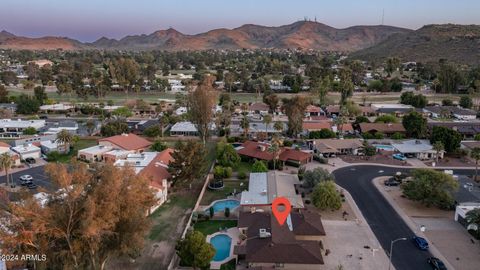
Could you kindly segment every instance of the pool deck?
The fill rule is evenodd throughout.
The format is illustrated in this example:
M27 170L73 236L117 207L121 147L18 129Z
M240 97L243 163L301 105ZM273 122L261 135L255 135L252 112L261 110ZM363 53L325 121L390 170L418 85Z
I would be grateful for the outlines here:
M239 203L239 205L234 208L230 209L231 211L235 209L238 209L240 205L240 200L232 196L230 196L225 199L221 199L213 201L213 202L206 206L204 205L200 205L198 210L201 211L208 211L210 207L211 207L216 203L224 201L238 201ZM224 211L220 211L218 212L222 212Z
M239 241L240 232L238 228L237 227L233 227L226 230L223 230L210 235L206 235L206 240L209 244L210 243L210 239L215 236L221 234L225 234L232 238L232 242L231 240L230 254L228 257L221 261L211 261L210 268L211 269L220 269L222 264L223 264L231 260L237 256L233 254L234 248L234 247Z

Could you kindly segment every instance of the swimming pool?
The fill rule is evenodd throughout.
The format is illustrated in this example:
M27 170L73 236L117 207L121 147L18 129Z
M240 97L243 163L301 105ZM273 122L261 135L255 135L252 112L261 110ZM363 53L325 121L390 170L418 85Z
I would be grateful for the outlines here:
M394 147L390 145L385 145L377 144L372 145L374 146L379 150L390 151L394 151Z
M232 239L231 237L225 234L218 234L210 239L210 243L212 244L216 251L213 261L221 261L225 259L230 256L230 251Z
M228 208L231 210L232 210L240 205L240 202L237 200L220 200L215 202L210 206L214 208L213 209L215 213L220 211L224 211L227 207ZM208 210L210 207L206 209Z

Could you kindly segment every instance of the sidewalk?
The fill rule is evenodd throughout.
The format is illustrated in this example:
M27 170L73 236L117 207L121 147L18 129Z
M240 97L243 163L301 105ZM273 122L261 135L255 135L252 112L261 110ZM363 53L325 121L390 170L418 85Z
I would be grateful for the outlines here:
M32 168L46 165L48 162L42 159L36 159L36 163L29 166L26 164L22 163L23 167L21 168L17 168L11 169L7 172L9 172L9 175L11 175L15 173L31 169ZM5 176L5 172L6 171L2 170L0 172L0 177Z
M381 185L382 181L390 177L388 176L383 176L381 177L377 177L372 180L374 185L397 213L405 222L409 227L416 235L424 238L428 240L426 234L420 231L420 227L416 225L416 224L405 212L393 199L388 193L387 189ZM429 250L432 254L434 256L440 259L444 262L448 269L455 269L445 257L441 253L435 245L429 240L430 245Z

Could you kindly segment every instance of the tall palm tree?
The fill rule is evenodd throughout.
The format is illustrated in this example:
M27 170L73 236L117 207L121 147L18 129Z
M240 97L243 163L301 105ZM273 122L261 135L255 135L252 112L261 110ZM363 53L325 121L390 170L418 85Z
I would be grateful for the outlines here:
M244 115L240 123L240 127L242 128L244 133L244 137L247 137L249 129L249 120L247 116L248 115Z
M276 163L278 158L278 154L280 151L280 147L282 143L282 142L279 136L275 135L272 138L270 147L268 148L268 152L273 153L273 169L275 172Z
M57 133L57 137L56 141L65 147L66 150L68 144L68 146L72 143L73 139L73 136L66 130L64 129Z
M265 125L265 132L267 135L268 138L268 127L272 122L272 116L268 114L264 116L263 117L263 122Z
M435 142L433 146L433 150L437 151L436 152L436 162L438 165L438 163L440 152L444 151L444 146L442 142L440 141L436 141L438 142Z
M7 186L13 185L13 180L10 184L9 170L13 165L13 160L9 153L7 152L6 152L0 155L0 167L5 171L6 175L7 182Z
M471 150L470 157L473 158L475 161L475 181L479 182L478 175L478 162L480 159L480 147L475 147Z

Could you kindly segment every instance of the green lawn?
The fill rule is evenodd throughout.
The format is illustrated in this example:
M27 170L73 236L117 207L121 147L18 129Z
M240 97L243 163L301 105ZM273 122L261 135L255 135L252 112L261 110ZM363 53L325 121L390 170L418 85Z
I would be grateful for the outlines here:
M252 169L252 166L253 164L249 162L240 162L238 166L234 169L238 172L241 172L250 173Z
M202 205L208 205L215 200L224 199L226 198L228 194L232 193L234 190L239 191L247 190L248 188L248 180L224 180L224 188L219 190L211 190L207 189L202 199L201 204Z
M216 232L219 231L219 228L229 228L236 227L237 225L237 221L235 220L210 220L208 221L201 221L197 222L194 226L194 229L203 233L205 236Z
M97 140L95 139L79 139L79 141L73 145L73 146L71 150L68 154L57 155L59 156L54 161L62 163L68 163L71 161L72 157L75 157L80 149L88 148L97 144Z

